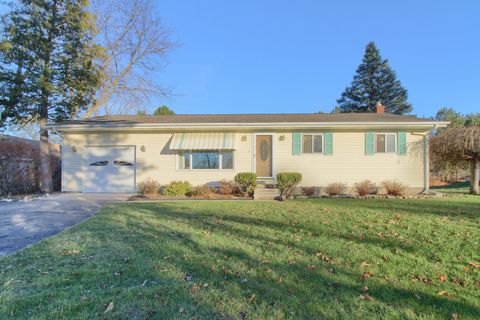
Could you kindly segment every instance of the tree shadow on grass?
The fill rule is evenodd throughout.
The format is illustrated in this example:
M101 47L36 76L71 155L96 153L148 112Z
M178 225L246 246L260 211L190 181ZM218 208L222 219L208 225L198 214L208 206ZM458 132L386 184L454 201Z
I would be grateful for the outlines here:
M476 318L480 313L480 307L458 296L450 299L433 294L429 290L413 285L408 290L399 283L389 281L376 274L362 280L358 269L342 267L316 258L287 263L274 255L280 255L283 247L313 255L314 249L307 243L278 239L294 232L296 228L273 217L264 218L225 212L233 208L209 209L176 203L124 204L109 213L102 213L91 220L27 250L22 263L32 262L33 275L23 274L24 281L13 290L3 288L0 292L0 316L4 309L6 314L13 308L26 308L25 314L39 318L79 316L105 318L187 318L191 317L220 319L231 318L406 318L416 317L435 318L448 318L457 311L463 317ZM338 231L328 232L328 227L321 231L333 241L345 240L382 247L388 246L397 247L399 243L386 243L382 238L359 239ZM55 266L46 282L40 282L37 268L40 262L29 260L28 251L42 249L42 253L36 259L44 259L43 266ZM83 246L79 255L59 256L58 246L66 241ZM268 250L274 253L271 261L264 261L260 246L271 241L275 246ZM375 301L361 301L359 288L366 283ZM109 301L115 301L116 308L109 314L101 315ZM312 225L302 225L306 232L320 232ZM88 301L79 299L82 294L93 296ZM202 232L206 233L204 238L198 237ZM117 271L123 272L119 276L113 275ZM14 256L10 263L17 263ZM125 256L131 261L125 263Z
M245 300L255 294L254 301L244 302L250 312L262 313L277 308L284 314L295 311L299 317L311 317L315 315L333 316L335 311L328 308L329 304L340 304L346 315L356 314L362 303L366 305L364 312L367 316L371 312L388 313L395 309L399 316L408 316L401 311L406 308L413 311L419 316L423 314L438 317L450 317L453 312L460 312L463 316L475 318L480 312L480 308L465 301L451 300L418 290L418 291L397 287L382 280L373 278L366 281L369 285L376 302L371 304L359 300L359 289L362 283L357 272L342 269L320 261L318 269L309 270L305 264L298 263L287 265L280 263L268 263L264 267L273 271L269 272L259 272L249 276L247 281L242 285L243 274L232 273L224 269L220 272L212 272L212 262L201 259L184 259L178 258L172 262L186 273L194 273L196 281L213 283L213 287L223 292L229 290L225 288L227 279L231 279L241 296L236 298ZM209 244L200 244L189 236L181 235L182 245L171 245L167 251L177 258L185 255L185 251L179 248L191 248L190 252L199 252L203 256L230 257L225 264L230 265L233 261L239 264L261 268L263 262L258 258L253 258L242 250L223 249ZM204 226L206 217L215 216L215 213L192 213L191 208L175 205L173 210L157 204L154 211L160 213L164 219L181 220L183 225L187 225L194 229ZM253 240L264 241L273 241L269 237L252 234L248 230L222 229L222 225L216 225L215 229L224 233L241 242L249 243ZM282 228L286 225L255 218L250 219L243 217L241 223L259 225L265 228ZM143 235L151 235L159 232L156 228L146 225L138 225ZM317 297L322 297L321 302L308 308L304 307ZM222 216L222 220L238 222L238 216ZM283 276L284 280L280 282L277 280ZM385 310L386 305L393 310ZM339 236L332 233L332 237Z

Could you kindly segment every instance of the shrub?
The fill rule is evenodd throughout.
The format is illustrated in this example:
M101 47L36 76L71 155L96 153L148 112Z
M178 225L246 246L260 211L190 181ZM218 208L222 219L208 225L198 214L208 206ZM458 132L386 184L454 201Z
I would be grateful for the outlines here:
M222 180L220 181L220 185L218 188L218 193L220 194L229 195L241 193L238 187L235 183L231 181Z
M369 180L363 180L355 185L355 190L357 191L358 195L363 196L373 194L377 194L378 192L378 186L374 183Z
M169 196L181 196L190 195L192 192L192 188L191 184L187 181L172 181L171 183L165 186L164 187L162 191L163 194Z
M197 186L193 188L192 193L192 195L200 197L204 197L207 198L212 196L215 192L215 188L206 184L198 186Z
M138 193L145 195L148 194L154 194L158 193L160 186L160 184L155 180L151 178L148 178L143 181L139 182L137 185L137 189Z
M316 191L316 187L315 187L309 186L311 187L301 187L302 193L304 195L308 197L312 197L314 196Z
M252 195L256 186L256 181L257 177L255 173L247 172L241 172L243 173L238 173L234 178L234 180L240 189L240 190L245 196L249 195L250 196Z
M325 191L328 195L333 196L337 195L344 194L347 188L347 186L345 183L337 182L336 182L328 184L325 188Z
M284 196L288 198L291 197L296 186L301 182L302 178L302 174L297 172L283 172L277 174L277 184L282 196Z
M402 196L406 194L407 190L407 186L395 180L386 180L382 182L382 186L385 188L388 195L397 196Z

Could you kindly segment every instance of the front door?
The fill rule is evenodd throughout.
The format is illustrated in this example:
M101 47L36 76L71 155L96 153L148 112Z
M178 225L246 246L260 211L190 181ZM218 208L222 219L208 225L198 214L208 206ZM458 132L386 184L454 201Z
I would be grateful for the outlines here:
M272 169L273 162L272 159L272 141L273 143L272 135L256 135L256 154L255 158L256 168L256 173L258 177L272 177L273 174Z

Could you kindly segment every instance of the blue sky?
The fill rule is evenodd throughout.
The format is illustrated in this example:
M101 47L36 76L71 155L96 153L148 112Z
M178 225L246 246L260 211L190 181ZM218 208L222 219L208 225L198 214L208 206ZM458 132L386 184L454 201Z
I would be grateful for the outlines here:
M409 93L409 100L414 106L413 114L430 117L442 106L450 106L463 113L480 112L477 94L480 87L480 1L286 1L282 0L268 1L196 1L164 0L158 2L158 11L167 25L174 30L173 39L182 44L169 54L169 63L159 76L161 81L168 84L177 95L154 104L166 103L178 113L274 113L331 111L344 88L350 84L354 73L362 58L366 44L370 41L375 41L383 57L388 59L391 66Z

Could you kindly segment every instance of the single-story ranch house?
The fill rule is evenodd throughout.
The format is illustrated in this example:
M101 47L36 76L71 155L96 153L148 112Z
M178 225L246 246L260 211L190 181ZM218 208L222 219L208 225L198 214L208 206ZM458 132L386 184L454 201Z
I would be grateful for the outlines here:
M302 186L324 186L333 182L343 182L351 185L365 179L378 183L387 179L394 179L420 191L428 188L428 137L430 130L447 123L413 117L383 113L381 109L376 113L290 114L236 114L149 116L103 116L48 125L49 129L57 132L63 136L62 160L62 191L135 193L137 183L147 178L152 178L163 184L176 180L186 180L195 185L218 182L223 179L231 180L239 172L255 172L260 179L273 183L278 172L299 172L303 175Z

